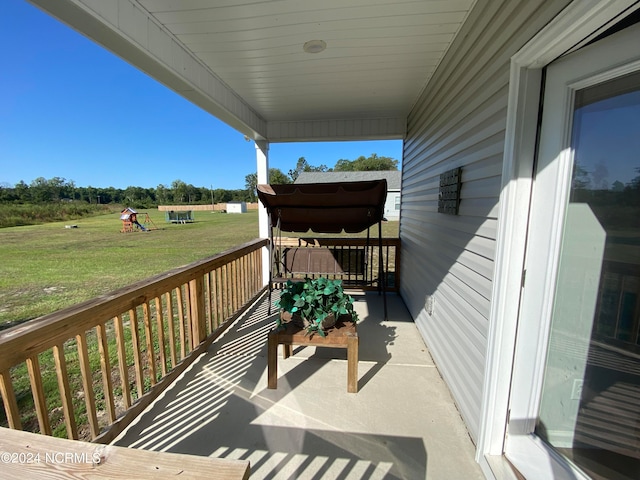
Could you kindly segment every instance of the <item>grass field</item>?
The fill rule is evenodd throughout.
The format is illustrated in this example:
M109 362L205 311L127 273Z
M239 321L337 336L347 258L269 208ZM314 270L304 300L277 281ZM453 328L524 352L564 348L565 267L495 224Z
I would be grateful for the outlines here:
M73 221L77 228L65 228L65 222L0 229L0 324L19 322L37 317L89 299L156 274L202 259L258 237L258 213L253 211L240 215L194 211L195 222L190 224L167 224L161 211L140 211L138 217L141 222L147 213L159 229L147 232L120 233L121 224L118 214L104 215ZM398 222L384 222L383 236L398 237Z
M146 232L120 233L121 224L118 214L104 215L73 221L77 228L65 228L65 222L42 225L4 228L0 232L0 324L31 319L97 296L136 281L215 254L252 239L258 237L257 211L239 215L195 211L195 222L190 224L167 224L163 212L149 211L149 216L159 229ZM144 211L138 216L141 222L145 218Z

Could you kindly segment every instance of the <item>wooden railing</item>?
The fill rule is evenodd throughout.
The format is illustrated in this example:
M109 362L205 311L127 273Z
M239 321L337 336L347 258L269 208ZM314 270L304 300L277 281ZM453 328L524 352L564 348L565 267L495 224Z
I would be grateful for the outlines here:
M189 479L228 480L248 480L250 473L249 460L233 460L183 454L169 453L75 441L3 428L0 428L0 459L3 480L43 480L72 478L77 479L110 480L116 478L135 478L160 480L180 478Z
M386 291L398 291L400 275L400 238L382 238L382 249L379 249L379 238L356 238L334 237L300 238L294 237L284 237L274 239L274 276L281 280L303 276L313 278L319 276L327 276L331 278L341 278L344 282L345 286L366 289L377 289L380 284L379 266L381 261L384 270ZM328 254L324 256L316 256L317 260L315 266L313 256L309 257L309 264L306 268L302 266L292 257L292 253L299 258L301 250L306 248L323 248ZM327 261L325 257L331 257L332 261ZM334 261L336 265L328 265Z
M112 440L197 357L262 290L261 248L267 245L267 240L256 240L228 251L120 289L109 294L0 332L0 391L5 412L0 411L0 423L15 429L66 436L70 439L82 439L105 443Z

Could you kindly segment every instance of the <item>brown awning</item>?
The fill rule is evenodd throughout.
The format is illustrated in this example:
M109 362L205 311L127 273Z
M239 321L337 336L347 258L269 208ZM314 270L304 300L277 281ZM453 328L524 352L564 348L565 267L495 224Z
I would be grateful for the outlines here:
M383 219L387 188L386 179L372 181L302 184L271 185L263 184L257 186L258 197L269 213L272 225L279 225L282 231L295 232L305 232L311 230L316 233L339 233L343 230L348 233L360 232L377 223Z

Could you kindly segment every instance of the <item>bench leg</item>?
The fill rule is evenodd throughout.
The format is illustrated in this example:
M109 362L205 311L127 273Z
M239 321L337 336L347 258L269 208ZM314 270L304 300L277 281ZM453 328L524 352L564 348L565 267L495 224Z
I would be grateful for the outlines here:
M348 393L358 393L358 360L359 338L356 334L350 334L347 339L347 354L348 368L347 389Z
M268 389L277 389L277 353L278 341L276 332L271 332L268 336Z
M292 354L292 345L290 344L283 344L283 358L285 359L289 358Z

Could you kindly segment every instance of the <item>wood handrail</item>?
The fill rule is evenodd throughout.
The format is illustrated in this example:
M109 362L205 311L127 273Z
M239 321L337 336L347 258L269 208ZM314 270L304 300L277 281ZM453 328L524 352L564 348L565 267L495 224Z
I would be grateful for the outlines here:
M139 478L160 480L174 478L218 480L245 480L249 478L250 468L249 461L214 458L210 457L152 451L68 440L8 429L0 427L0 449L3 479L16 480L27 478L34 480L57 478L90 478L94 479Z
M207 272L212 271L250 252L267 245L269 240L257 239L203 260L198 261L183 267L177 268L121 288L104 295L49 314L2 331L0 335L0 371L6 370L34 355L76 336L78 334L96 326L100 323L99 319L109 319L138 306L176 287L186 283Z
M292 246L311 246L315 245L320 246L367 246L367 239L364 237L350 238L344 237L283 237L273 240L277 245L281 240L283 246L289 247ZM382 246L392 246L399 247L401 243L400 239L396 237L382 237ZM374 247L378 246L378 238L373 236L369 240L369 246Z
M52 429L47 394L43 386L44 375L48 376L47 388L51 389L55 381L68 439L90 438L97 442L109 442L202 353L263 290L261 249L269 243L266 239L257 239L216 255L135 283L102 296L19 325L0 332L0 391L8 424L13 429L23 429L19 403L31 395L40 432L51 435ZM86 418L79 418L78 394L85 400ZM44 356L55 366L43 371L39 360ZM29 386L12 377L13 370L28 378ZM120 399L125 412L116 412L116 396ZM20 382L20 392L14 386L14 381ZM97 415L98 409L105 411L101 418Z

